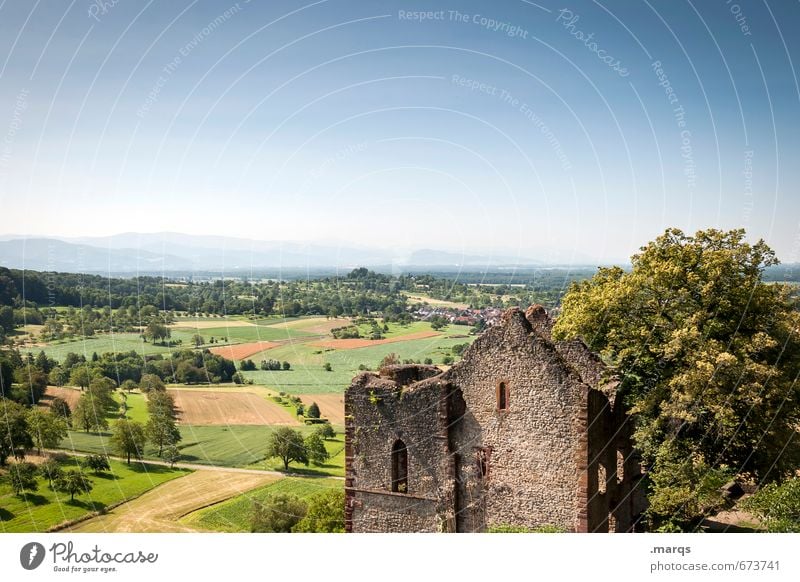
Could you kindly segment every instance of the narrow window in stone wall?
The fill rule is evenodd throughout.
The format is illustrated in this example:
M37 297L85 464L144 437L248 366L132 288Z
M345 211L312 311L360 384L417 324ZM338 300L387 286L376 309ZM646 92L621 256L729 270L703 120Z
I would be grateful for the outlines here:
M483 448L475 448L476 456L476 463L478 474L482 479L487 479L489 474L489 466L491 449L490 447Z
M393 445L391 455L391 491L401 493L407 493L408 489L408 454L406 446L402 440L397 440Z
M624 465L625 459L624 455L622 451L618 449L616 454L617 456L617 483L620 484L622 483L625 477L624 472Z
M598 493L602 494L606 494L607 482L607 474L605 466L601 464L598 464L597 474L598 486Z
M509 400L509 394L508 385L506 381L502 381L497 384L496 390L497 408L498 411L504 411L508 410Z

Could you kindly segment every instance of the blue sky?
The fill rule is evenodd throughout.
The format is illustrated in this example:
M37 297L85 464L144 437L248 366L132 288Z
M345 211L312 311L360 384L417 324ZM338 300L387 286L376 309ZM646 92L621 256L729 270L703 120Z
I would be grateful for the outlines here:
M716 1L582 2L414 2L346 1L236 3L181 0L175 2L7 0L0 5L0 232L35 235L85 236L162 230L284 240L343 240L367 246L504 252L545 259L556 256L621 261L665 228L746 227L752 238L765 238L785 261L800 261L800 209L798 157L800 93L798 89L800 6L797 2Z

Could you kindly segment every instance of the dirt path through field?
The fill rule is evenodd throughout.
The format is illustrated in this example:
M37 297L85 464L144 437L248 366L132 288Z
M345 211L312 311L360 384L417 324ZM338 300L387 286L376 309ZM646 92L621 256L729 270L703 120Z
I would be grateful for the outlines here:
M186 476L163 483L139 497L112 510L108 513L88 520L64 531L100 533L105 532L190 532L203 531L177 523L179 518L199 509L217 503L279 479L276 475L246 473L235 471L209 470L199 470Z

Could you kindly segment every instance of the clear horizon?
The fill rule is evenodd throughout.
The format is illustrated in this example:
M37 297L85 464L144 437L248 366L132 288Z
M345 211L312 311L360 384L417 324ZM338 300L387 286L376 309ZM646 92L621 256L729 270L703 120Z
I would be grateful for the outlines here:
M129 3L30 3L10 0L0 6L0 230L35 237L96 237L128 232L170 232L271 241L345 240L352 244L381 249L437 249L468 253L513 253L529 259L539 249L555 249L605 262L621 262L671 225L690 233L703 228L746 228L750 239L763 238L786 264L800 261L799 89L796 70L800 13L797 4L744 2L708 5L580 1L572 3L396 2L231 3L186 0L158 6Z

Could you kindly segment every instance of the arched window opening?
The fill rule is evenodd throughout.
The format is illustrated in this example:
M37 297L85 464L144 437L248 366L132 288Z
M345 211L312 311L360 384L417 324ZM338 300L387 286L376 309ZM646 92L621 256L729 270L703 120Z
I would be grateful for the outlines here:
M396 440L392 448L391 459L391 491L399 493L408 493L408 454L406 446L402 440Z
M508 410L509 400L509 392L508 385L504 380L498 383L496 392L497 402L497 411L504 411Z

